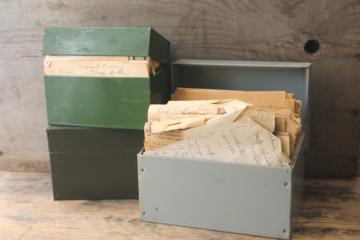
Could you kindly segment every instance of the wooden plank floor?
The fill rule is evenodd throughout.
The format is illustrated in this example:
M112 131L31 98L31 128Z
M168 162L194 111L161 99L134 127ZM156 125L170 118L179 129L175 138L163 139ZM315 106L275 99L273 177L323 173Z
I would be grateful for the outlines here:
M179 239L183 240L190 239L235 239L242 240L263 239L243 235L157 224L141 222L138 216L138 201L134 200L112 201L66 201L56 202L52 200L52 193L50 175L46 173L0 172L0 240L35 240L49 239L56 240L65 240L74 239L81 240L104 239L108 240L117 239ZM304 208L300 217L296 220L297 224L293 239L360 239L360 178L353 180L306 180L306 186Z

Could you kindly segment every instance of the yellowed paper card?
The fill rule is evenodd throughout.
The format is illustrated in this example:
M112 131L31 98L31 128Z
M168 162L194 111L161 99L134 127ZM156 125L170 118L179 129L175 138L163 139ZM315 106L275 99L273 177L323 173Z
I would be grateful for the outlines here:
M291 93L289 94L284 91L248 91L228 90L208 89L186 88L177 88L172 96L174 100L202 100L215 99L236 99L250 103L256 105L268 106L272 106L276 109L290 109L294 112L297 105L292 97L293 96Z
M184 129L186 129L201 126L206 124L206 118L202 117L198 117L196 118L177 119L171 120L166 120L149 122L149 125L150 133L156 133L170 131Z
M290 138L288 133L286 132L279 132L275 134L277 135L276 136L281 140L281 144L283 152L286 156L290 158L291 157L290 142Z
M248 106L241 115L240 117L249 117L254 121L266 129L270 132L274 132L275 130L275 111L272 107L258 106L254 105L252 106Z
M268 166L275 166L288 167L288 161L284 161L284 157L282 152L280 139L276 137L268 131L248 118L244 118L222 128L217 128L207 132L169 145L164 147L149 151L144 152L144 155L150 155L172 157L179 157L191 159L206 160L221 161L246 164L252 164Z
M149 151L150 150L155 149L174 143L183 139L183 131L179 130L163 132L154 134L150 134L150 132L148 124L146 122L144 129L144 137L145 137L144 141L144 145L145 151Z
M149 59L141 60L137 60L129 59L129 57L119 56L55 56L47 55L44 60L44 74L48 76L75 76L98 77L147 77L153 74L154 70L159 64L153 62L155 61Z

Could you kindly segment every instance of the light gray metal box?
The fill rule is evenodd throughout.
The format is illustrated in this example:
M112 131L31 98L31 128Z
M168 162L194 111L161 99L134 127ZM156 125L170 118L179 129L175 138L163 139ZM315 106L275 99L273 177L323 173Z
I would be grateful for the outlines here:
M307 143L305 132L309 132L309 63L281 62L223 61L198 60L177 60L172 66L173 88L180 87L248 90L285 90L294 93L295 98L302 100L302 118L304 122L304 131L301 135L297 144L290 168L271 167L220 162L214 161L177 158L147 156L139 153L138 160L139 195L141 216L142 220L147 221L246 234L285 239L289 239L291 235L292 221L302 201L302 191L304 156L304 149Z

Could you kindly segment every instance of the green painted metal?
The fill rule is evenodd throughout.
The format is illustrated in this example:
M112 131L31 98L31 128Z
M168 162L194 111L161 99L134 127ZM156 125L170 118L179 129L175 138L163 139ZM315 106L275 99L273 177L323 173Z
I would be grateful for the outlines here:
M161 63L168 64L170 61L170 42L157 32L155 30L151 29L150 40L149 54L148 55L155 59L159 62Z
M168 69L170 43L158 33L149 27L104 27L78 28L52 27L45 29L44 42L44 54L53 55L111 56L151 57L162 63L156 75L146 78L131 78L77 77L51 76L45 76L46 103L49 125L83 126L94 127L133 129L142 129L146 120L148 104L153 103L163 103L169 100L171 90L169 86L170 80Z
M164 69L163 69L155 75L151 77L150 82L150 102L153 104L158 104L165 103L171 99L171 89L170 74L170 70L169 72L166 68Z
M47 107L48 121L50 125L60 125L83 126L132 129L143 129L148 107L150 103L150 78L111 78L89 77L73 77L45 76L46 101Z
M45 76L46 101L48 118L49 125L79 126L112 128L135 129L143 129L147 114L147 110L150 103L164 103L170 99L170 90L169 73L166 69L148 78L125 78L75 77Z
M144 57L149 56L162 63L168 63L170 59L169 58L170 42L163 37L154 30L149 27L81 27L77 28L59 27L50 27L45 28L43 53L49 55L61 55L106 56L125 56Z
M142 78L81 77L45 76L46 103L47 107L48 121L50 125L85 126L85 127L58 127L50 126L47 131L52 173L54 196L56 200L75 199L106 199L137 198L138 194L136 163L136 155L143 146L143 129L147 114L148 104L153 103L164 103L170 99L169 53L170 43L152 28L59 28L46 28L44 38L44 54L51 55L110 56L129 56L141 58L149 56L161 63L154 76ZM86 127L99 127L101 128L84 128Z
M47 130L51 164L53 189L55 200L76 200L85 199L89 200L108 199L138 198L137 170L136 155L142 147L143 139L143 131L137 130L104 129L92 128L67 127L49 127Z

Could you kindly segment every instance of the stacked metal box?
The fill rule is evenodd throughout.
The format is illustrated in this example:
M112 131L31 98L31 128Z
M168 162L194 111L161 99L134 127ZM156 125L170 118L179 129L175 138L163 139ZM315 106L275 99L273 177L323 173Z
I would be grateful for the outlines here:
M51 164L54 195L54 199L105 199L138 198L136 160L136 154L141 148L143 140L143 127L146 120L147 107L151 103L165 103L170 97L170 86L168 65L170 43L153 29L144 27L132 27L130 28L46 28L44 36L44 45L43 54L49 56L124 56L135 59L155 59L159 64L156 73L147 77L78 76L62 74L56 75L45 75L45 84L47 111L49 126L47 130ZM52 62L45 62L50 66Z
M44 54L50 56L127 56L134 59L154 59L160 64L155 73L149 77L81 76L66 75L66 72L59 75L45 75L46 100L49 125L47 129L55 199L106 199L137 198L139 185L140 210L141 218L147 221L287 239L291 236L293 218L301 201L304 157L309 129L309 63L184 60L175 61L172 65L172 80L171 85L168 68L170 43L160 35L150 28L47 28L44 34ZM303 121L303 130L288 168L228 163L206 159L197 160L178 157L143 156L141 149L143 145L143 129L149 104L154 103L165 103L170 99L171 91L179 87L238 90L283 90L293 93L295 98L302 101L301 117ZM45 62L50 66L52 62Z

